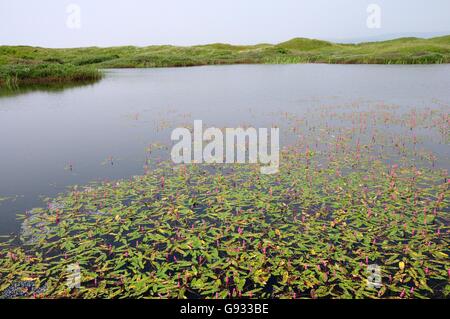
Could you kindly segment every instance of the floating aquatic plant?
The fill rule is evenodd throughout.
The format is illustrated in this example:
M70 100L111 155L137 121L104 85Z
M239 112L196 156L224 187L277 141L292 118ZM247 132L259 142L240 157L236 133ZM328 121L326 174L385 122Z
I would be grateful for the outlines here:
M389 111L395 106L377 105L377 111L352 105L351 112L336 112L331 115L322 108L307 120L288 113L282 114L296 140L282 150L279 175L261 175L257 165L179 166L163 161L151 166L146 160L146 174L125 180L100 182L86 187L77 187L49 201L48 207L34 209L23 216L22 244L18 246L14 238L0 244L0 296L7 297L138 298L430 298L448 297L450 293L449 224L449 179L445 166L446 158L430 157L419 130L427 128L445 143L448 139L448 116L438 111L402 115ZM80 265L81 283L80 288L69 288L66 283L68 265ZM368 284L368 265L380 266L381 286L375 289ZM21 286L20 293L13 294L17 285Z

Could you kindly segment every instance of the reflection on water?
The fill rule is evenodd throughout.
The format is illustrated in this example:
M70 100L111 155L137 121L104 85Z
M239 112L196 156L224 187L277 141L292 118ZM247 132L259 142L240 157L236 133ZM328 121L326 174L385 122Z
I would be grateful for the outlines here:
M19 95L36 91L44 91L50 93L58 93L71 88L76 88L88 85L93 85L99 81L93 80L91 81L86 81L74 83L62 83L40 84L33 84L19 87L11 89L2 87L0 87L0 97L11 97Z

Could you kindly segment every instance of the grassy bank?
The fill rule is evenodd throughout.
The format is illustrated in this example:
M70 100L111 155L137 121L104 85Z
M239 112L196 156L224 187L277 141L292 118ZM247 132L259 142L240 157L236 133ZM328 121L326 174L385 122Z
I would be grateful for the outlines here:
M10 89L14 89L25 85L50 84L48 83L56 84L65 83L88 82L94 81L101 78L101 73L98 69L91 66L87 67L81 67L71 64L41 63L28 64L9 64L0 66L0 87L5 87Z
M220 43L187 47L180 47L167 45L161 46L135 47L131 46L102 48L95 47L66 49L52 49L23 46L0 46L0 86L15 86L34 83L73 82L98 79L102 76L98 70L104 68L132 68L173 67L207 65L226 64L256 64L269 63L274 64L297 63L378 64L434 64L450 62L450 36L429 39L405 38L380 42L353 44L340 44L317 40L298 38L275 45L269 44L262 44L247 46L238 46Z

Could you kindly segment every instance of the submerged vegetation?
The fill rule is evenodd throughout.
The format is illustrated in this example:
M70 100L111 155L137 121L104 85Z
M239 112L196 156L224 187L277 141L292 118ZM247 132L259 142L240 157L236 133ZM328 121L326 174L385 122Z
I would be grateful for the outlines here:
M0 46L0 87L6 87L13 88L19 85L43 83L79 82L100 79L101 73L97 70L105 68L133 68L172 67L227 64L253 64L268 63L272 64L293 63L388 64L433 64L450 62L450 36L445 36L430 39L408 38L380 42L353 44L338 44L325 41L298 38L275 45L267 44L250 45L246 46L242 45L216 44L181 47L166 45L160 46L138 47L129 46L104 48L95 47L66 49L50 49L37 47L17 46Z
M328 107L313 110L302 117L288 113L281 113L281 120L288 125L284 133L294 140L282 150L279 175L261 175L257 165L225 166L174 165L167 161L148 163L145 174L127 180L102 182L75 188L49 201L47 208L38 208L23 214L23 231L20 238L12 238L0 245L0 297L55 297L98 298L131 297L171 298L441 298L450 296L450 245L448 157L436 155L426 147L427 138L448 146L450 122L447 105L419 110L402 110L395 106L378 103L366 107L356 103L342 108ZM81 288L67 288L68 265L79 264L81 271ZM382 286L377 289L368 285L368 265L379 265Z

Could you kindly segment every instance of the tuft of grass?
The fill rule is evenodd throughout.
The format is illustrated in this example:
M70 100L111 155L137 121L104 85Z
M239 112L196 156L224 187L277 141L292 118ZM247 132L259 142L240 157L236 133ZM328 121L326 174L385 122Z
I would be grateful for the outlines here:
M39 64L24 64L0 65L0 87L5 87L9 89L15 89L22 85L57 83L63 83L86 82L100 79L102 75L98 69L93 67L81 67L70 64L48 63L43 63Z

